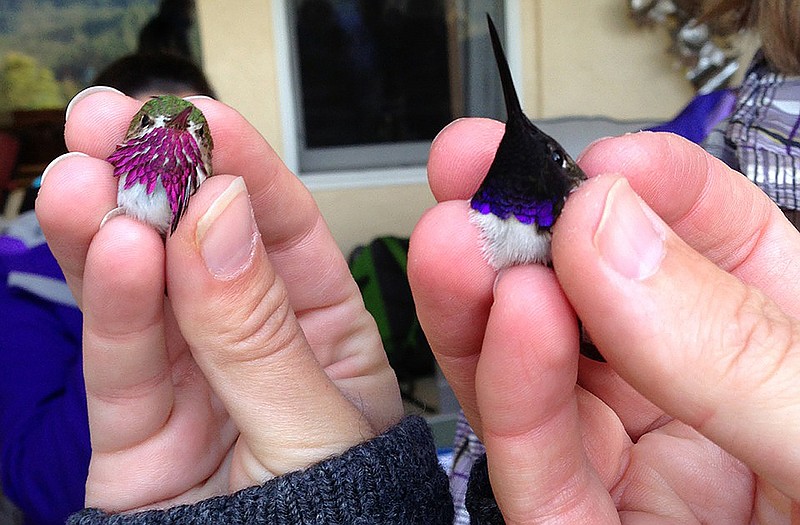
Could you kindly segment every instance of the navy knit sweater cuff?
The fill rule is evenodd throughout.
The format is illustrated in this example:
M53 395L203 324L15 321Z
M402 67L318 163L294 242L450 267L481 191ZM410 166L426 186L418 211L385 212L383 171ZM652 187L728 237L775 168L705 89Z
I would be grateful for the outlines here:
M489 479L487 457L484 453L474 464L469 477L465 504L470 516L470 525L497 525L504 524L505 522L495 499Z
M128 514L108 514L96 509L88 509L71 516L68 525L231 524L285 524L289 525L320 524L415 524L426 525L453 524L453 508L446 475L439 465L431 432L423 419L411 415L382 435L302 471L293 472L273 479L260 486L251 487L230 495L211 498L194 504Z

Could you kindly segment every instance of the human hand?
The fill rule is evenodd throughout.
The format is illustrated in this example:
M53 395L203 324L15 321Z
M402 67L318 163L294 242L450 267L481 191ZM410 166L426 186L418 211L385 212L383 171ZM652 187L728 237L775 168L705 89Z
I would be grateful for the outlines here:
M500 122L466 118L447 127L433 143L429 164L430 186L439 203L423 217L412 236L408 270L421 322L439 362L487 452L490 479L498 505L508 523L779 523L800 520L800 381L800 299L800 236L767 197L746 179L690 143L673 135L642 133L593 143L579 160L590 179L570 197L552 235L554 271L540 265L514 267L495 274L479 254L478 233L467 219L467 201L487 170L504 129ZM580 356L576 312L608 363L598 363Z
M273 477L311 465L372 437L399 420L403 412L396 381L387 361L374 321L364 309L360 293L310 194L248 123L232 109L205 97L192 98L208 119L215 143L213 176L198 190L175 233L164 242L152 228L127 217L114 218L100 228L104 215L116 206L117 180L105 158L113 151L141 103L108 89L91 89L79 95L69 108L65 139L71 153L56 160L49 166L37 202L37 213L49 243L84 314L84 367L93 453L87 483L87 505L115 512L188 503L258 484Z

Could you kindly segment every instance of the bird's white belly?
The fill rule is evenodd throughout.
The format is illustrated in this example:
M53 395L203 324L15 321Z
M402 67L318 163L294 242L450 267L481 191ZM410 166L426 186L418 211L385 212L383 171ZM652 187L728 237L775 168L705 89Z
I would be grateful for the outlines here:
M124 210L126 214L152 225L162 233L166 232L170 226L172 215L165 189L159 180L150 196L146 192L146 185L137 183L127 190L123 189L128 175L119 178L117 205Z
M524 224L512 216L504 220L491 213L483 214L471 208L469 214L470 221L478 227L481 233L482 252L488 263L496 269L520 264L535 263L549 264L551 258L551 233L547 231L540 231L535 224Z

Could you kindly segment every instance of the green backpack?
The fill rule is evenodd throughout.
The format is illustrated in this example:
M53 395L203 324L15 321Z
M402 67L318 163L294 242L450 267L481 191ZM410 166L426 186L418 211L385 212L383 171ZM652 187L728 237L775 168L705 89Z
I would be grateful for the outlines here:
M408 238L386 237L378 237L368 245L358 247L352 252L349 261L350 270L361 292L366 308L375 319L389 360L401 384L412 382L419 377L431 376L434 372L434 360L431 350L418 321L407 275L407 255L409 243Z

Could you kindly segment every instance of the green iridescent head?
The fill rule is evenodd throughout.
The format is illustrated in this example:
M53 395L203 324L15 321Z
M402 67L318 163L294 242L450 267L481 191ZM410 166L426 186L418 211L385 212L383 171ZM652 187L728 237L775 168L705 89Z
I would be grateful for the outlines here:
M202 112L190 102L174 95L161 95L153 98L144 104L133 118L126 134L126 140L142 136L156 127L169 126L188 131L193 135L203 153L209 153L213 148L213 143L206 119Z
M213 144L208 124L202 112L188 101L173 95L155 97L145 103L132 119L125 139L107 159L114 167L114 175L119 178L118 193L118 207L126 213L152 225L161 233L174 232L188 205L189 199L212 173L211 159Z

